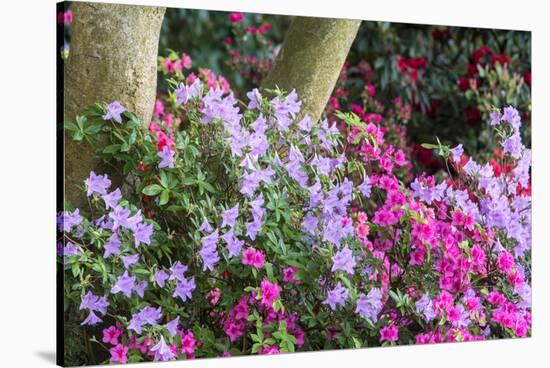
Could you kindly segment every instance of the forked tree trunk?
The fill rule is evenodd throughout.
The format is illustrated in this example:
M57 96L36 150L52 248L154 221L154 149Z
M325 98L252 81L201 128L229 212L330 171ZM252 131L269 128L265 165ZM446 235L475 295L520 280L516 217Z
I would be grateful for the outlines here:
M111 102L118 99L126 109L133 112L143 121L147 123L151 117L155 99L157 75L157 63L159 36L165 8L111 4L73 2L72 7L74 17L69 56L65 64L64 77L64 121L74 121L76 115L95 102ZM76 144L67 133L65 139L65 198L79 208L85 203L83 192L80 188L91 170L110 171L101 167L90 147L85 144Z
M277 86L288 92L295 88L302 105L301 114L308 114L315 123L319 119L326 105L336 83L351 46L354 40L361 22L360 20L355 20L303 17L295 17L288 30L282 47L276 59L274 66L262 83L262 88L273 88Z

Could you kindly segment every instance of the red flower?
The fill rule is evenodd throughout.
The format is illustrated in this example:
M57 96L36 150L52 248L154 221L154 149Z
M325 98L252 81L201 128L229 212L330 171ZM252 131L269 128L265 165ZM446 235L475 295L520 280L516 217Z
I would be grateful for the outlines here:
M418 70L423 69L425 68L427 64L427 60L425 58L421 57L417 57L409 59L408 64L410 68Z
M431 35L434 40L439 42L443 42L450 38L451 34L450 30L445 28L443 29L435 29L433 30Z
M497 54L499 55L494 55L491 62L494 67L497 64L495 63L500 63L501 66L504 66L509 64L509 57L505 54Z
M492 50L486 45L482 45L480 48L475 51L472 55L473 61L474 59L475 64L479 64L481 61L481 64L485 64L487 60L485 60L486 55L487 56L492 56L493 54Z
M244 17L243 13L239 12L231 12L229 16L229 21L233 23L240 23L244 18Z
M466 122L469 126L473 127L478 125L481 121L481 113L477 107L471 107L473 108L468 108L465 112L466 118Z
M523 73L523 78L526 84L530 87L531 87L531 72L532 71L528 70Z

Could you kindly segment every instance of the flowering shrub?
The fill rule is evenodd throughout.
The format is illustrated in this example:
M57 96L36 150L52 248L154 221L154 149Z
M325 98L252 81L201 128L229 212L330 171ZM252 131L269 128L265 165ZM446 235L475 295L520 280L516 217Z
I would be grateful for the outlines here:
M333 111L343 128L327 120L317 123L300 114L301 103L295 92L250 90L246 102L239 102L218 78L184 76L182 70L191 67L178 54L159 60L170 76L170 91L155 109L155 120L147 127L119 102L95 104L65 126L75 140L96 147L97 156L120 167L120 179L92 171L82 186L89 203L88 208L69 208L58 215L59 261L65 276L65 307L79 319L72 327L88 340L81 349L90 353L93 344L102 349L95 363L116 363L345 348L418 343L448 342L529 336L531 326L530 301L530 249L531 243L530 150L523 146L520 135L521 121L518 111L510 106L491 112L490 124L501 147L499 160L485 163L466 155L462 146L424 145L441 156L449 170L443 182L425 174L403 181L401 172L411 165L404 151L387 139L382 116L368 119L358 113ZM109 145L99 145L101 135Z

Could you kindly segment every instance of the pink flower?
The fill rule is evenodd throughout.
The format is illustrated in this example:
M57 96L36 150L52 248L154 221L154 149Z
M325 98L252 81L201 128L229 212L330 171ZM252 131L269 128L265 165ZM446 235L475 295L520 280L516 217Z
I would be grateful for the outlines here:
M125 364L127 363L128 359L127 360L128 347L121 344L119 344L109 350L111 357L110 361Z
M283 281L286 282L293 282L294 280L294 278L297 272L297 269L294 267L288 267L283 269Z
M186 53L182 53L182 57L181 58L182 64L185 69L190 69L192 61L191 57L187 54Z
M364 223L359 223L356 228L356 232L357 236L361 239L365 239L369 233L369 227L368 225Z
M211 299L210 302L212 305L216 305L218 302L221 296L221 290L218 288L214 288L216 289L211 290L208 295L209 295Z
M195 347L196 341L194 338L193 332L190 330L185 334L183 330L181 330L180 333L182 339L181 344L181 349L182 353L187 354L193 354L195 350Z
M380 342L385 341L393 342L398 340L398 328L393 324L390 325L382 328L381 327L380 334Z
M275 346L271 345L272 346L267 346L262 348L257 352L260 354L270 355L273 354L278 354L280 353L279 349Z
M273 302L278 298L280 294L280 290L277 284L271 282L264 278L261 283L261 287L262 297L261 304L267 307L272 307Z
M243 13L239 12L231 12L229 16L229 21L233 23L240 23L244 18L244 17Z
M246 249L243 253L242 264L245 265L250 265L258 269L260 269L264 267L265 254L263 252L249 248L250 249Z
M103 330L103 337L102 342L107 343L114 345L118 345L119 341L118 342L118 338L122 335L123 331L115 326L110 327Z
M506 251L502 251L499 255L497 259L497 265L500 270L504 273L508 274L511 271L515 264L513 255L510 252Z
M357 218L358 222L362 224L366 222L368 219L368 217L366 213L364 212L359 212L357 216Z

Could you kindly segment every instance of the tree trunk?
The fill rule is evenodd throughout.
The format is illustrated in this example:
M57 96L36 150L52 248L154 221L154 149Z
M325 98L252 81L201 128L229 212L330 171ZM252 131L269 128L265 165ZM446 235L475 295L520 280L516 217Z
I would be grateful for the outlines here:
M152 115L156 91L158 46L161 25L164 16L165 8L111 4L73 2L72 7L74 15L69 56L65 64L64 77L64 121L74 121L76 115L89 106L97 102L109 103L118 100L126 109L135 113L143 122L148 123ZM66 132L65 137L65 167L64 180L65 198L78 208L86 203L82 189L83 182L91 170L95 170L112 173L113 169L107 170L99 165L92 149L85 144L76 144Z
M295 17L287 32L283 45L276 59L274 66L262 83L262 88L273 88L277 86L288 92L295 88L302 105L301 115L308 114L314 122L318 121L326 105L340 74L341 70L357 32L361 21L353 20L305 17Z

